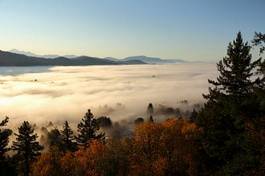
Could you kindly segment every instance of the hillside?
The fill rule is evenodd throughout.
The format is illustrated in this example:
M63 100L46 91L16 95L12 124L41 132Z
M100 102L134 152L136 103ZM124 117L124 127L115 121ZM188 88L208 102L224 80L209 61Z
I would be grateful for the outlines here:
M52 59L37 57L27 56L22 54L18 54L10 52L2 51L0 49L0 66L72 66L93 65L118 65L139 64L145 64L145 62L137 60L119 61L115 61L93 57L83 56L72 58L61 57L57 57Z

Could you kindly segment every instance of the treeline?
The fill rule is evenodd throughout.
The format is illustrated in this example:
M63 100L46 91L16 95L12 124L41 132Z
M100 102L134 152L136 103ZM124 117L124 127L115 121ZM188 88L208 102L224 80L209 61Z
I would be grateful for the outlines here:
M54 129L48 132L48 145L44 151L37 139L37 135L33 127L29 122L25 122L19 127L12 145L8 145L12 130L3 127L8 123L8 117L0 123L0 175L49 176L65 175L70 176L110 176L114 175L151 176L172 176L179 175L183 176L212 175L220 176L227 175L233 175L246 176L250 175L265 176L265 61L261 57L265 49L265 34L256 33L251 46L243 41L240 31L235 40L229 44L226 55L217 65L219 75L216 80L210 80L209 94L203 95L207 102L199 110L195 110L190 114L190 118L172 118L159 123L155 120L153 104L149 104L147 109L148 119L146 123L142 118L135 119L135 126L131 135L119 138L109 137L101 131L99 127L110 127L112 122L109 118L103 117L99 119L95 118L89 109L77 127L76 136L66 120L62 130ZM254 46L260 46L260 58L253 60L250 49ZM166 111L175 113L179 111L170 109Z

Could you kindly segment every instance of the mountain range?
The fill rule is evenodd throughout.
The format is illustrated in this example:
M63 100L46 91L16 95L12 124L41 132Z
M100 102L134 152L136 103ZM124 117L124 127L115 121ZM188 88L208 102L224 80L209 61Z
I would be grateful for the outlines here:
M181 60L166 60L158 58L153 57L141 56L135 56L129 57L122 59L110 58L112 57L101 58L86 56L64 55L65 56L53 55L39 55L29 52L22 51L14 49L9 51L0 51L0 66L71 66L94 65L121 65L144 64L166 64L181 63L185 61Z

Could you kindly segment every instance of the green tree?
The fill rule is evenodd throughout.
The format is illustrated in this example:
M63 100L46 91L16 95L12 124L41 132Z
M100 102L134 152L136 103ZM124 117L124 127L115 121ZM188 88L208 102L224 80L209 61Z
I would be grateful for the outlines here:
M252 62L252 56L250 53L251 46L246 43L248 42L244 43L240 31L237 35L236 40L229 44L227 51L227 56L222 59L217 65L217 69L220 74L217 78L217 81L211 80L207 81L215 87L213 88L209 88L209 94L203 96L206 98L213 101L218 101L219 97L229 96L240 100L240 97L244 97L248 95L253 89L253 87L258 79L252 80L254 72L254 70L257 66L260 60Z
M94 117L94 115L92 114L90 109L89 108L87 112L85 115L82 120L78 125L78 132L77 141L79 145L83 146L87 146L91 140L97 139L98 140L104 140L105 136L105 134L98 131L100 130L98 122Z
M153 116L154 112L153 104L151 103L150 102L147 108L147 115L149 118L149 122L154 122Z
M254 38L252 42L254 45L255 46L260 46L260 51L259 49L261 55L265 50L265 34L264 34L260 32L259 33L255 32Z
M260 51L260 56L264 53L265 49L265 34L261 33L259 33L255 32L255 35L253 41L252 40L253 45L259 47ZM261 81L261 86L264 90L265 88L265 60L263 60L262 62L261 60L258 71L258 75L262 77L260 79Z
M16 139L13 143L12 148L16 153L15 152L15 157L18 161L21 171L22 169L22 174L25 176L29 176L30 170L30 166L31 162L35 160L38 155L40 155L40 151L44 148L38 143L37 138L38 137L33 128L28 121L24 121L20 127L18 129L18 133L19 134L15 133Z
M48 132L47 137L47 142L49 146L49 148L57 148L59 150L64 150L63 136L62 135L59 130L55 128Z
M61 130L62 139L65 152L66 151L75 151L77 149L77 145L75 141L75 138L73 132L68 123L68 121L65 121L63 128L62 132Z
M260 61L260 59L252 63L252 57L250 53L251 48L248 43L244 43L240 31L235 40L228 45L227 56L222 59L217 65L217 67L219 74L216 81L209 79L209 83L213 86L209 88L209 94L203 96L208 100L199 113L198 124L203 130L202 141L203 146L209 160L209 167L215 174L217 168L221 168L219 174L224 175L241 175L247 167L254 163L255 150L252 150L251 145L245 132L246 124L250 118L255 117L255 108L251 104L253 99L255 99L255 86L259 80L253 76Z
M8 129L4 129L3 127L7 125L9 119L7 116L5 119L0 122L0 161L2 161L5 157L5 153L10 149L7 147L9 142L9 137L12 133L12 130Z
M0 122L0 175L7 175L5 176L11 175L15 175L14 167L11 161L11 159L5 154L11 149L8 147L9 139L10 135L12 134L12 130L4 127L7 125L9 119L8 117L4 117L6 118Z

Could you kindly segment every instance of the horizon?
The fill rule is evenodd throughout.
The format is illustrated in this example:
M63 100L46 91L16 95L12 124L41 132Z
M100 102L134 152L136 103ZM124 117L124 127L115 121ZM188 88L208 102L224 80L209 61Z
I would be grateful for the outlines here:
M0 3L0 23L5 27L0 28L0 33L5 34L1 36L0 49L7 51L14 49L31 52L40 55L82 55L103 58L107 57L122 58L141 55L166 59L180 59L188 61L194 61L215 62L223 57L228 44L238 31L242 32L245 41L252 41L255 32L262 32L265 28L265 24L260 22L260 18L265 17L265 12L263 9L265 2L261 0L250 1L252 2L238 0L231 2L227 0L220 2L212 2L208 0L197 2L195 0L185 1L151 1L147 0L141 1L85 1L81 0L75 1L64 1L64 3L57 1L15 1L10 1L2 0Z

